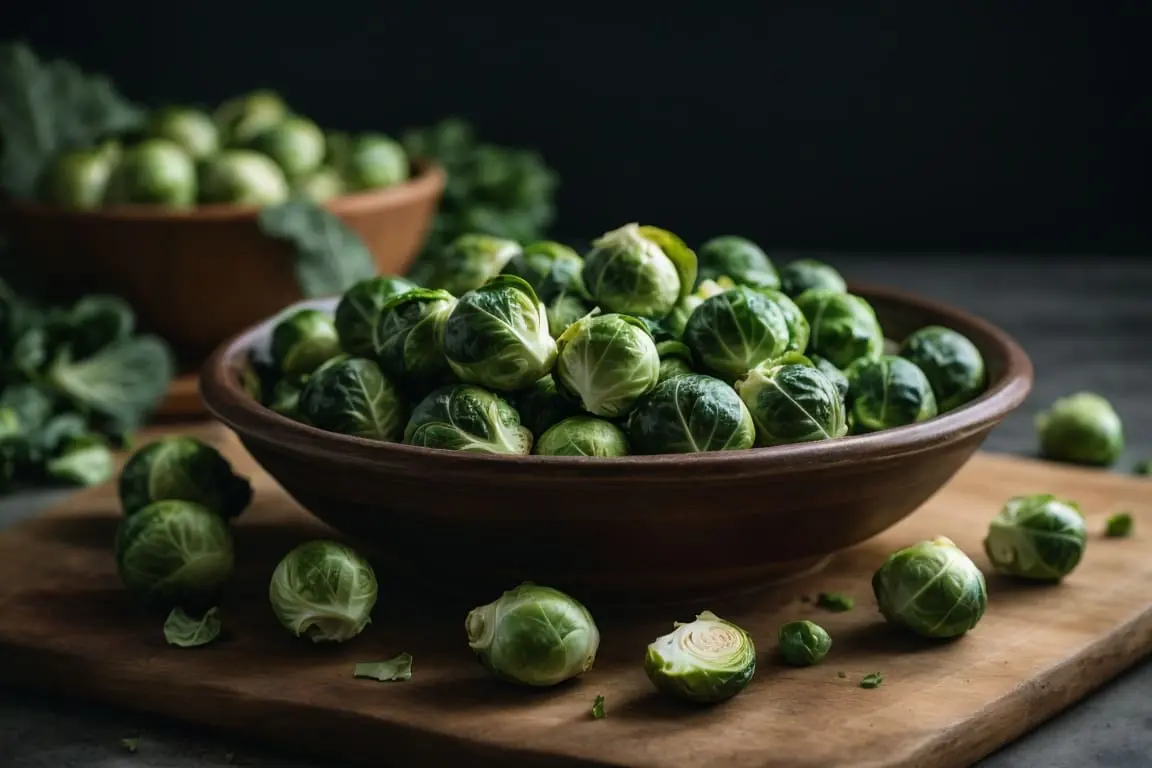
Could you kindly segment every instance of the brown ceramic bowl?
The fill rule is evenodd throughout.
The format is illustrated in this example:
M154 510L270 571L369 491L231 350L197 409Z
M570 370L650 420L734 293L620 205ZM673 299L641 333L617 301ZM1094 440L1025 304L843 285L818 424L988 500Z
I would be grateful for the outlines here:
M262 235L257 224L258 206L204 205L183 213L150 206L127 206L95 211L72 211L42 204L8 202L0 204L0 222L18 243L37 255L55 282L73 286L80 292L99 290L119 293L135 306L142 323L168 340L185 358L200 361L222 341L302 298L294 277L290 246ZM380 273L403 274L416 256L436 211L446 181L442 168L429 163L414 163L415 176L406 183L389 188L340 197L329 202L329 208L360 236L375 256Z
M495 589L527 578L601 600L614 598L679 601L753 589L821 565L830 555L880 533L914 511L951 478L1001 420L1024 401L1033 381L1030 359L1010 336L987 322L941 304L883 288L856 284L851 289L872 302L889 337L897 340L928 323L949 326L971 338L986 359L991 384L981 398L930 421L865 436L742 451L607 459L491 456L440 451L331 434L286 419L254 402L241 388L236 375L250 347L267 342L268 322L242 334L218 349L202 370L201 391L209 411L237 433L254 458L304 507L339 530L378 548L386 561L434 581Z

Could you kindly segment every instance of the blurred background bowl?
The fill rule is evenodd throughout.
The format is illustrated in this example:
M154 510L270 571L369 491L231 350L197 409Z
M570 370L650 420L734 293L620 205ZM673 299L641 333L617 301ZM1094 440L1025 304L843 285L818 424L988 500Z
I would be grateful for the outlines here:
M141 324L168 340L182 360L198 363L225 339L303 298L294 276L291 246L262 234L257 223L258 206L202 205L187 211L164 210L153 206L127 206L95 211L73 211L37 203L0 201L0 222L18 247L43 259L41 270L53 281L53 291L66 295L105 291L121 295L134 306ZM334 198L326 206L360 236L374 256L380 273L403 274L418 254L437 209L447 179L439 165L415 161L413 178L400 185Z
M201 374L201 394L210 412L235 432L251 454L300 505L341 531L374 546L383 555L380 561L419 581L470 593L503 589L522 580L536 580L600 601L685 601L750 590L818 567L835 553L878 534L916 510L961 468L997 424L1022 403L1032 385L1032 364L1012 337L979 318L928 300L884 288L854 284L849 288L873 303L888 337L897 341L924 325L943 324L968 336L982 352L988 367L989 387L981 397L956 410L915 425L836 440L739 451L604 459L490 456L427 449L332 434L286 419L249 398L237 379L250 351L266 344L272 322L265 322L226 343L208 360Z

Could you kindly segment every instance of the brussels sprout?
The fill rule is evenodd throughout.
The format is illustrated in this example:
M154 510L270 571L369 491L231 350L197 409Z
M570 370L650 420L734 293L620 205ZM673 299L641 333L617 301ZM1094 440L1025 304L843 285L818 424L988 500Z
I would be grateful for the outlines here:
M270 346L272 361L283 374L290 376L300 376L310 374L323 363L342 352L339 336L333 318L327 313L319 309L303 308L294 311L282 318L273 328Z
M392 297L385 305L380 315L376 337L376 357L382 370L409 388L425 392L431 387L442 383L451 376L443 350L442 341L444 326L456 303L456 298L444 290L431 290L418 288Z
M781 626L779 633L779 650L784 662L792 666L803 667L818 664L825 658L832 646L832 641L826 630L811 621L802 620L789 622Z
M750 240L736 236L720 236L707 241L696 250L699 264L699 279L715 279L722 276L729 278L737 284L757 287L776 288L780 287L780 279L770 259L760 247Z
M576 456L609 457L625 456L629 454L629 447L624 433L616 426L608 421L587 416L572 416L556 424L543 433L537 441L533 452L538 455L551 456Z
M1011 498L992 521L984 543L985 552L994 567L1001 572L1026 579L1042 581L1058 581L1073 571L1080 562L1087 543L1087 527L1077 504L1046 494L1027 495Z
M335 310L334 321L341 348L354 356L371 358L377 353L379 324L384 305L394 296L418 288L415 284L404 278L388 276L376 276L356 283L343 294Z
M642 321L627 315L608 314L588 316L571 325L557 341L558 352L554 374L558 388L578 399L584 410L595 415L610 418L622 416L642 397L653 389L658 382L660 361L656 346Z
M165 139L175 143L194 160L202 160L216 153L219 148L219 136L217 127L208 114L190 107L168 106L157 110L151 114L145 132L150 138Z
M649 318L644 318L649 325L649 330L657 341L666 340L681 340L689 318L696 308L707 299L736 287L735 283L726 277L720 277L715 280L702 280L694 291L678 303L671 313L661 320L656 321Z
M301 393L299 401L300 413L307 423L320 429L372 440L395 441L399 439L407 414L406 405L399 390L380 370L376 363L366 359L353 357L320 368L310 376Z
M745 374L760 363L777 358L788 349L790 334L786 319L779 305L750 287L740 286L709 298L699 305L689 318L682 340L692 351L695 358L701 365L722 378L733 380Z
M681 342L672 340L657 343L656 347L660 360L659 374L658 381L662 382L676 376L693 373L691 352L687 346Z
M898 551L889 557L873 576L872 585L881 613L890 622L928 638L950 638L959 636L974 628L984 614L988 599L984 576L976 566L950 539L941 536Z
M1114 464L1123 451L1125 442L1122 423L1118 415L1106 399L1094 393L1081 392L1055 400L1048 411L1042 412L1036 417L1035 424L1038 431L1041 454L1048 459L1081 464L1107 466Z
M800 259L787 264L779 272L782 290L794 299L810 289L820 289L843 293L847 292L847 285L840 273L828 264L812 259Z
M794 300L810 324L809 350L827 359L838 367L845 368L858 358L875 358L882 354L884 338L879 322L871 306L863 299L854 295L825 289L811 289Z
M409 160L402 146L386 135L374 133L366 133L351 138L346 147L337 154L336 163L349 190L358 191L394 186L408 180L410 171Z
M580 675L592 667L599 647L600 634L591 614L580 602L558 590L526 582L502 594L495 602L476 607L468 613L465 624L469 645L483 666L496 676L515 683L539 687L552 686Z
M115 555L119 576L126 587L143 602L160 607L209 607L214 604L220 590L231 577L234 566L234 544L228 523L217 513L193 502L169 499L154 502L124 519L118 529L115 541Z
M913 362L924 372L930 383L936 399L939 413L949 411L972 400L984 390L986 378L984 361L979 351L971 341L956 331L941 326L928 326L917 331L906 338L899 350L899 355Z
M685 453L746 449L754 446L755 428L747 407L732 388L718 379L698 374L685 374L662 382L634 409L628 419L627 432L633 452L639 454Z
M457 296L480 287L499 273L508 261L520 252L521 248L516 242L481 234L465 234L455 239L437 256L428 260L427 273L421 281L426 288L446 290Z
M480 287L461 296L443 326L443 351L452 370L462 381L483 385L495 390L511 392L526 388L551 370L557 354L557 342L550 336L545 309L527 282L511 275L498 275Z
M323 166L300 178L292 184L292 192L303 198L319 204L327 202L344 194L345 188L343 179L337 170L331 167Z
M289 184L282 170L269 158L257 152L243 149L230 149L209 158L201 165L199 176L199 198L202 203L213 203L263 206L277 204L286 201L290 194Z
M748 409L756 428L756 445L767 446L840 438L847 433L843 403L835 387L827 377L816 368L800 364L780 364L769 362L756 367L736 383L736 390Z
M647 675L657 690L666 695L698 704L714 704L730 699L742 691L753 678L756 667L756 650L751 637L743 629L705 610L694 621L685 623L677 622L673 631L656 639L648 646L644 665Z
M540 241L527 245L504 265L501 272L519 277L527 281L543 302L548 303L562 294L582 292L583 288L581 278L583 262L577 253L567 246L551 241Z
M594 241L592 250L586 254L583 281L592 299L606 312L621 313L657 319L667 316L681 300L690 294L696 282L697 267L695 254L678 237L662 229L632 223L606 233Z
M520 424L519 414L509 403L500 397L479 387L465 384L456 384L437 388L415 407L404 431L403 443L420 447L492 454L527 455L532 450L533 434Z
M299 420L303 419L299 406L300 396L307 378L303 380L292 378L284 378L277 381L273 387L268 407L272 410L290 419Z
M845 371L849 384L849 408L854 432L872 432L911 424L933 418L937 415L936 402L928 379L916 365L905 358L888 355L873 359L859 359Z
M371 613L377 601L378 585L374 571L366 559L348 546L329 540L314 540L297 546L280 561L273 573L269 588L269 601L280 624L294 635L315 642L344 642L358 635L371 621Z
M221 104L213 114L213 118L219 128L223 142L233 147L244 144L260 133L275 125L288 116L288 108L280 96L273 91L265 89L259 89L230 99Z
M580 414L580 408L570 400L559 393L553 375L548 374L535 382L527 389L515 395L514 405L519 415L521 423L530 430L533 435L540 436L551 427L569 417Z
M258 133L247 144L248 148L259 152L271 158L281 169L289 180L299 179L319 168L324 160L326 151L324 134L314 122L305 117L293 115Z
M185 208L194 205L197 195L197 179L195 163L176 143L162 139L148 139L124 151L109 179L105 192L105 202L109 204L154 204L177 208Z
M810 355L809 359L834 385L842 401L847 402L849 387L849 382L843 371L825 358L815 355Z
M783 313L789 334L789 338L786 350L802 353L807 349L810 338L810 326L807 319L793 300L781 291L770 288L756 288L757 291L774 302Z
M87 210L99 208L104 201L109 180L120 156L119 146L114 143L108 143L92 149L77 149L65 152L56 157L47 171L42 183L41 195L45 202L72 209Z
M126 462L119 476L118 493L124 513L130 516L159 500L180 500L194 502L226 518L234 518L247 508L252 499L253 491L249 481L233 472L231 465L215 448L195 438L183 436L168 436L160 439L136 451Z
M582 298L576 294L564 292L556 296L546 307L546 312L550 335L557 340L565 330L578 320L591 312L593 308Z

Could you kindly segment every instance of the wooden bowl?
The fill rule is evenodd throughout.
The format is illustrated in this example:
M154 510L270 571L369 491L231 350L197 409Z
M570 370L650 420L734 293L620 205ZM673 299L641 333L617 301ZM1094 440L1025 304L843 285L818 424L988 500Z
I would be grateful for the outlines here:
M136 308L141 324L166 338L183 358L200 363L220 342L302 298L294 277L291 246L261 234L257 222L258 206L206 205L184 212L149 206L127 206L95 211L71 211L48 205L11 201L0 204L0 221L19 246L36 255L57 286L65 285L64 293L104 291L120 294ZM414 178L398 186L335 198L327 207L359 234L376 258L380 273L402 274L417 255L435 213L446 181L444 171L434 164L416 163Z
M854 284L850 289L872 302L889 337L898 340L922 326L939 323L964 333L983 352L991 382L985 394L965 406L925 422L868 435L818 442L741 451L599 459L559 457L502 457L441 451L332 434L286 419L254 402L241 388L236 375L250 347L267 342L268 322L242 334L217 349L201 372L201 392L210 413L235 431L255 459L304 507L334 527L379 549L384 561L425 579L469 590L506 588L522 580L536 580L600 601L616 599L677 602L751 590L821 566L834 553L876 535L912 513L952 477L1004 417L1023 402L1032 385L1032 362L1012 338L988 322L940 304L885 288Z

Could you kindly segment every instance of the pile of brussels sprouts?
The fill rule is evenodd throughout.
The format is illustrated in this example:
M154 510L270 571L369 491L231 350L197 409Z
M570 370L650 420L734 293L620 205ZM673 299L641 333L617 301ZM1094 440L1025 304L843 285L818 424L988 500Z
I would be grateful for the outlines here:
M57 155L46 168L38 188L43 202L74 209L92 209L123 204L147 204L181 209L203 204L275 205L295 196L322 202L343 194L391 186L409 179L409 158L400 144L384 134L326 132L305 116L293 112L277 93L261 89L226 100L210 113L193 107L167 106L150 112L142 128L105 140L96 147L70 149Z
M267 356L255 358L244 379L252 395L281 414L327 431L436 449L502 454L606 457L733 450L832 439L916 423L965 404L985 390L985 364L978 349L959 332L934 325L914 332L890 355L876 314L865 298L849 293L839 272L815 260L796 260L777 271L764 251L746 238L717 236L694 251L676 236L657 227L629 224L602 235L583 256L557 242L518 243L480 234L461 235L424 267L422 286L402 277L380 276L358 283L343 295L333 314L312 308L292 311L275 323Z

